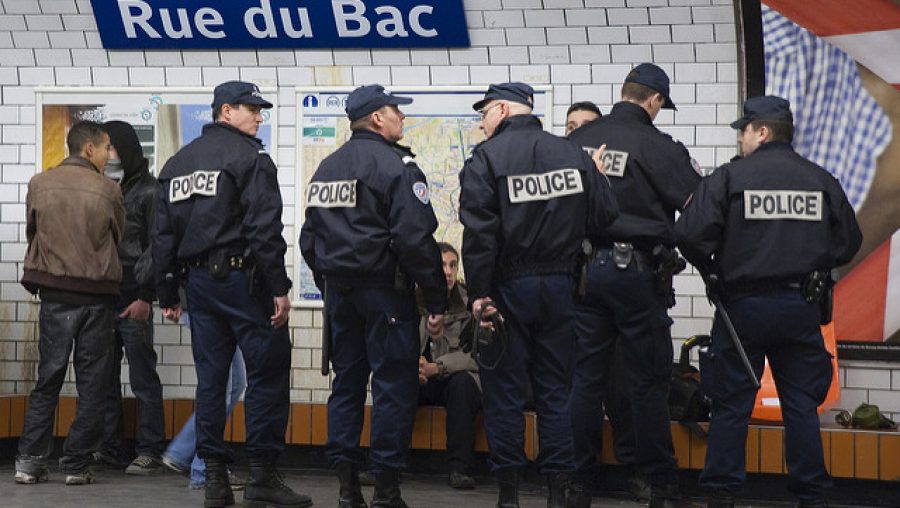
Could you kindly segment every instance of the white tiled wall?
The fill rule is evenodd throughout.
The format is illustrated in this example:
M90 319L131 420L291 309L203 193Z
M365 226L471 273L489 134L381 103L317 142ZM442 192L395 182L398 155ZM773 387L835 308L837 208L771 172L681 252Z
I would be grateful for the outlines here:
M688 146L692 154L707 171L735 155L735 134L727 125L738 114L738 96L734 12L731 0L464 0L472 45L471 49L361 50L105 51L102 47L88 0L0 0L0 335L0 393L27 393L33 385L36 369L37 306L18 283L24 246L24 195L27 181L35 172L35 87L45 85L151 86L215 85L227 79L243 79L279 88L279 174L285 201L288 245L295 246L297 229L293 226L295 110L294 85L355 85L374 82L390 85L480 85L512 79L554 86L552 120L556 132L561 132L567 106L573 101L594 100L607 112L618 97L620 84L630 67L645 60L657 63L673 77L672 96L680 111L663 111L656 123ZM292 397L299 401L323 401L328 395L328 380L318 375L320 314L300 309L292 311ZM156 342L165 397L192 397L196 381L191 362L189 330L160 322L157 315ZM847 407L866 399L900 414L900 365L876 363L843 367ZM670 311L675 321L672 334L678 339L709 330L712 313L698 276L689 273L677 276L678 305ZM73 383L66 383L65 392L74 393Z

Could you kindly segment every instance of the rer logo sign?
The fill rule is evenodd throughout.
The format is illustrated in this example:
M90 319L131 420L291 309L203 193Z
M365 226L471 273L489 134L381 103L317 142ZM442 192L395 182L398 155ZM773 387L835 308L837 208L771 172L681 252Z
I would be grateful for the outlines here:
M469 47L469 41L462 0L231 0L224 2L209 0L90 0L104 48L117 49L340 48L437 47Z

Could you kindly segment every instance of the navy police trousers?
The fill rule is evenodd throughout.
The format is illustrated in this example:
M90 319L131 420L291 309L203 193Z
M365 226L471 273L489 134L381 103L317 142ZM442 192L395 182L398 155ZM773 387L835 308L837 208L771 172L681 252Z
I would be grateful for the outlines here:
M341 287L329 284L327 290L327 313L331 328L331 361L334 372L331 394L328 401L328 439L324 448L332 465L343 462L363 464L365 456L359 445L363 425L367 383L371 372L373 399L370 448L371 471L375 473L404 468L418 401L419 318L412 293L402 293L390 288Z
M620 348L625 384L629 387L631 396L631 418L635 435L634 464L645 475L653 486L661 487L675 484L677 479L668 408L668 392L673 360L673 348L670 332L671 320L667 314L667 299L655 291L655 276L649 267L638 267L634 261L625 269L618 269L612 261L610 249L601 249L588 269L587 292L582 303L578 303L576 325L577 347L571 413L577 469L586 473L595 462L600 449L605 391L613 371L614 350Z
M538 417L538 429L540 437L540 451L537 460L540 471L546 474L572 471L574 467L571 431L568 419L571 363L574 341L573 330L572 279L570 275L555 274L518 277L498 284L495 291L495 302L504 319L509 339L508 349L494 370L479 369L484 397L483 404L492 471L524 467L527 463L524 451L525 424L523 414L527 398L527 383L531 384ZM484 351L482 358L489 364L495 361L497 351ZM496 340L492 348L499 346Z
M276 329L271 326L270 319L274 312L272 296L250 296L246 272L232 269L224 279L215 279L204 267L189 270L186 288L189 307L193 354L197 373L196 407L197 449L199 457L228 460L230 455L223 438L226 419L226 386L236 345L240 347L246 366L248 384L245 394L246 450L249 458L274 459L283 451L285 433L290 407L289 392L291 345L288 324Z
M802 500L815 501L822 498L831 481L825 468L817 408L825 399L832 379L831 357L825 348L819 325L820 313L817 304L806 302L798 289L786 289L734 299L725 304L757 377L761 377L764 367L764 358L768 359L778 390L785 427L786 462L789 474L789 489ZM718 315L713 324L711 354L701 357L701 377L704 389L714 400L705 466L700 478L700 486L736 493L745 480L745 446L749 421L757 392L746 372L725 326Z

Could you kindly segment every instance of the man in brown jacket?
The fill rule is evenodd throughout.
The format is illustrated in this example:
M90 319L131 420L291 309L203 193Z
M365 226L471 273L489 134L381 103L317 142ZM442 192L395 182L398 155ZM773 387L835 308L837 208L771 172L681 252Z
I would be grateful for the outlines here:
M113 306L118 295L122 271L117 252L117 244L122 234L125 218L122 194L117 185L101 174L109 156L110 138L99 123L79 122L71 127L66 140L70 156L58 166L33 177L29 183L26 201L28 247L25 257L22 284L31 292L41 296L38 381L32 392L16 459L15 482L30 484L48 480L47 458L51 449L54 412L67 369L69 355L75 346L74 365L79 398L75 417L68 434L59 463L68 485L79 485L94 482L88 466L101 438L104 389L111 368L115 321Z

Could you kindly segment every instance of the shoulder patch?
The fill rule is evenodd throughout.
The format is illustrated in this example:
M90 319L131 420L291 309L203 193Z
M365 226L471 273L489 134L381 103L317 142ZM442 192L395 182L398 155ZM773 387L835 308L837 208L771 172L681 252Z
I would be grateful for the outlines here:
M411 156L407 155L402 157L402 161L405 165L416 164L416 163L415 159Z
M429 189L426 183L422 182L415 182L412 187L413 194L418 200L424 204L429 204L430 198Z
M190 174L172 178L170 182L169 193L169 202L174 203L188 199L195 195L208 196L217 196L217 184L221 171L205 171L199 170Z

